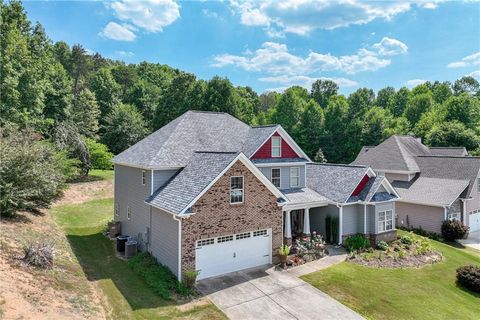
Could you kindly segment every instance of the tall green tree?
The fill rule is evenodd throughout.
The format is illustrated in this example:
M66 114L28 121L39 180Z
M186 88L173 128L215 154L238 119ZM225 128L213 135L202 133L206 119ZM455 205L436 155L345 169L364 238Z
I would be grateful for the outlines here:
M393 103L390 109L391 112L394 117L399 117L403 115L408 103L410 92L408 88L404 87L401 87L396 93L393 100Z
M277 104L274 110L272 117L272 122L282 125L285 130L291 134L295 135L299 122L305 106L305 101L301 97L297 95L299 93L294 89L287 89L282 95Z
M369 108L373 107L375 100L375 95L372 89L362 88L354 92L348 97L349 111L351 119L360 118L367 112Z
M473 95L480 96L480 83L474 78L470 76L465 76L455 81L453 87L453 91L454 95L459 95L463 93L467 93L471 95Z
M99 120L100 110L94 95L89 89L84 89L78 93L74 100L71 119L80 134L90 138L95 138L99 129Z
M95 75L92 79L90 87L91 91L94 93L101 112L100 123L103 124L104 122L104 118L110 113L113 106L120 102L121 87L115 80L111 72L110 68L102 68L97 70Z
M330 98L338 93L339 86L335 82L331 80L326 80L318 79L312 83L310 95L322 108L326 108Z
M105 126L105 132L102 138L102 142L107 145L110 150L115 154L118 154L134 144L146 136L148 132L142 115L133 106L125 104L119 104L114 107L109 115L107 116Z
M467 128L479 130L480 135L480 103L478 99L465 92L457 96L453 96L446 101L445 106L445 120L450 122L455 120L460 122L464 124Z
M395 100L396 93L394 88L392 87L387 87L378 91L376 100L375 104L379 107L390 110L392 110Z
M409 99L407 106L404 112L405 116L413 127L420 119L423 114L427 112L432 108L434 103L433 100L432 95L430 91L426 93L412 94Z
M478 150L480 147L480 137L471 129L466 128L465 125L457 121L451 122L445 122L433 128L426 137L426 141L428 145L438 147L464 147L468 150Z
M313 159L321 146L322 138L325 134L324 129L324 117L323 110L315 100L311 99L305 107L301 117L298 136L298 141L303 150L307 153L308 156Z
M232 115L237 115L238 110L237 109L237 100L238 96L236 94L235 89L231 83L227 78L221 78L216 76L207 82L206 90L204 94L203 109L204 110L219 112L224 112L228 113Z

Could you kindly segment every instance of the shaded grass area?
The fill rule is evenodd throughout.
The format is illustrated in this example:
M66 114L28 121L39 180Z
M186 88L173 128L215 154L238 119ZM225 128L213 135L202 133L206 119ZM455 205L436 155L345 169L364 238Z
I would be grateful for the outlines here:
M69 242L88 279L95 282L101 291L103 302L108 318L125 319L168 319L175 318L198 319L224 319L224 315L215 307L211 304L195 307L185 311L180 311L173 300L164 300L153 292L141 278L134 274L125 261L116 258L112 242L101 234L106 222L110 220L113 209L112 199L103 199L91 201L76 205L69 205L59 206L52 209L52 213L58 223L65 230Z
M371 268L347 262L301 277L306 281L368 318L375 319L479 319L480 311L480 295L473 293L456 285L455 270L460 266L471 264L480 265L480 254L476 251L463 248L456 248L441 242L430 240L435 249L443 253L444 258L442 262L433 265L420 268L387 269Z
M100 181L105 180L109 181L113 180L114 176L114 170L102 170L94 169L89 172L88 176L79 176L74 179L71 182L75 183L86 182Z

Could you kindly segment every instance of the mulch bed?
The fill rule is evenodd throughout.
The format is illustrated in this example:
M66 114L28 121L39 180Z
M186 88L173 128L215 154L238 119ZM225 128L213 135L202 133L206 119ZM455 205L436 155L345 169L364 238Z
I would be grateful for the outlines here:
M383 268L389 268L420 267L433 264L442 261L443 257L441 253L434 250L428 239L421 239L408 236L404 236L388 244L383 244L385 245L382 249L378 248L376 249L370 248L362 252L351 252L348 261L358 264L370 267Z

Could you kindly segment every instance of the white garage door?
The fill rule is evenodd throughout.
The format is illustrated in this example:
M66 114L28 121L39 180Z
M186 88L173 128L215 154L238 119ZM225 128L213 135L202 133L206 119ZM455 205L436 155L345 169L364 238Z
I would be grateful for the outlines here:
M271 263L271 246L272 242L271 237L271 229L266 229L236 234L228 235L219 237L199 240L196 243L196 270L200 271L197 279L202 279L257 266Z
M470 232L476 231L480 230L480 210L475 211L469 215L469 222Z

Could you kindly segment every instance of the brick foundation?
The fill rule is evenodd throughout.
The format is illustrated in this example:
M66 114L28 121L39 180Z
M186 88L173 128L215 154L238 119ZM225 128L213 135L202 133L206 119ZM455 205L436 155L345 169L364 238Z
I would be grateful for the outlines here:
M272 260L276 262L278 250L282 243L282 209L277 204L277 198L253 173L238 160L197 202L193 207L194 214L188 218L182 219L182 237L181 250L183 271L195 268L195 241L200 239L270 228L272 229ZM230 176L244 176L244 202L240 204L230 204Z
M375 245L379 243L377 242L384 241L388 243L397 239L397 230L392 230L390 231L378 234L373 234L369 235L370 242Z

